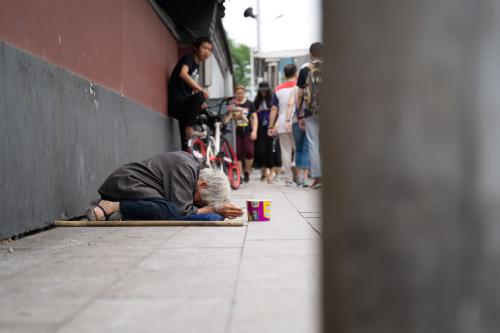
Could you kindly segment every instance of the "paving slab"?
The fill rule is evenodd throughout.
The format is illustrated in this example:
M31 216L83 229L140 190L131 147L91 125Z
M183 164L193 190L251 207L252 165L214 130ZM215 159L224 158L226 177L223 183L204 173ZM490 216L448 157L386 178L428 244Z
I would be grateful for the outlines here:
M230 332L318 332L319 307L319 273L316 269L319 256L300 256L278 257L251 257L243 258L235 297L234 314L231 321Z
M32 322L28 323L0 323L0 332L17 333L33 332L42 333L51 333L56 331L59 325L55 324L49 324L43 323Z
M266 223L249 223L246 239L249 240L275 240L280 239L284 240L305 239L319 239L321 238L317 232L309 225L304 221L306 223L298 224L292 224L288 225L284 224Z
M172 237L166 242L163 244L162 248L201 248L205 247L207 248L211 247L220 248L230 247L242 248L246 232L246 225L245 227L223 228L193 227L186 228Z
M208 333L220 333L225 331L231 304L230 299L218 298L205 298L193 300L178 299L172 300L118 300L100 299L91 304L78 316L60 328L57 332L63 333L92 332L129 332L133 333L140 332L172 332L195 333L203 332Z
M319 218L306 218L306 220L314 230L315 230L320 234L322 235L322 225L323 221L321 217L317 217Z
M320 256L321 239L313 239L311 240L307 239L305 240L246 240L243 253L243 257L257 257L262 258L271 257L294 256Z
M141 263L123 279L112 286L103 296L109 298L131 298L152 299L161 298L165 299L182 298L193 299L220 296L231 297L237 275L239 262L241 255L241 248L214 249L210 248L194 248L190 249L162 249L157 251Z
M19 295L26 298L15 300L8 298L4 295L0 300L0 328L5 326L5 329L0 331L5 332L10 332L6 327L10 327L15 328L17 325L17 330L21 330L21 328L31 328L28 326L33 325L32 330L26 331L39 332L34 325L46 326L54 331L55 328L80 310L90 302L90 298L83 299L77 298L49 297L29 297L29 295Z
M313 333L319 331L319 262L321 246L321 226L320 191L284 186L282 180L271 184L260 182L258 173L253 173L250 182L232 193L234 202L244 208L247 198L268 198L272 200L271 223L248 222L242 227L186 227L56 228L0 245L0 331L11 332L206 332L229 333L260 332L285 333L296 332Z

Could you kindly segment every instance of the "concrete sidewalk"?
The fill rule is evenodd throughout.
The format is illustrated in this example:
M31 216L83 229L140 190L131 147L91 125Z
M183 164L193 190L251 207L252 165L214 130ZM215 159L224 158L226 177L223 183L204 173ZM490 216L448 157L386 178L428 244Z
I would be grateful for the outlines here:
M313 333L319 331L319 304L320 282L319 278L320 224L320 191L260 183L254 174L251 182L233 193L235 203L243 206L246 198L272 198L272 221L268 223L250 223L243 227L57 228L0 246L0 332L211 332L215 333L272 332L296 332Z

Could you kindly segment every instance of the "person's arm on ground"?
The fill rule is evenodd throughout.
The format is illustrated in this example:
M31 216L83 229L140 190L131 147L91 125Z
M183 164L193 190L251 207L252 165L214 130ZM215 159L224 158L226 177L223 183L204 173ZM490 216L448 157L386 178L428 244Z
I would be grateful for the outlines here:
M206 206L198 209L198 214L211 213L215 212L225 217L226 218L233 219L237 217L239 217L243 215L243 210L240 208L231 203L225 203L223 206L218 209L214 208L215 207Z
M209 98L208 91L202 88L189 74L189 66L184 64L181 68L179 75L179 77L195 91L199 92L203 92L205 98Z

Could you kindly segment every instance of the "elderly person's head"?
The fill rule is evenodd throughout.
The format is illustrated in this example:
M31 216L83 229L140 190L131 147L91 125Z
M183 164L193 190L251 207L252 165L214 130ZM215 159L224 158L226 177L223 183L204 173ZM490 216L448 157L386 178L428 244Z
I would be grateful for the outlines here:
M207 168L201 170L199 176L195 193L194 200L195 203L199 203L210 206L217 209L221 207L224 203L229 203L231 199L231 190L229 181L227 176L223 171Z

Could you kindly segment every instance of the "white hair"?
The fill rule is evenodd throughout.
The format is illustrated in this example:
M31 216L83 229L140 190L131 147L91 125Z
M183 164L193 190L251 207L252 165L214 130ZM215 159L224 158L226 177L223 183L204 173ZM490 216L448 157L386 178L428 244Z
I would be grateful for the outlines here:
M216 170L209 168L205 168L200 171L199 179L200 178L207 182L207 188L203 189L200 189L200 195L202 200L209 206L216 208L220 208L224 203L230 202L231 198L231 189L228 177L224 172L220 170Z

